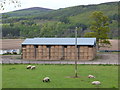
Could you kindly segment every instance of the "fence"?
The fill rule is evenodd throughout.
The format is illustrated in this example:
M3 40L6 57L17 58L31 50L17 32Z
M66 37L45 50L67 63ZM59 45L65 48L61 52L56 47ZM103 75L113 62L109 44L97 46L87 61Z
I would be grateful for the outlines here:
M23 60L19 61L17 60L11 61L7 60L9 61L4 61L4 60L0 63L3 64L75 64L75 61L27 61L29 60L25 61L21 61ZM87 61L77 61L77 64L99 64L97 65L105 64L109 64L107 65L112 64L116 65L120 64L120 63L116 62L101 62L89 61L91 62Z

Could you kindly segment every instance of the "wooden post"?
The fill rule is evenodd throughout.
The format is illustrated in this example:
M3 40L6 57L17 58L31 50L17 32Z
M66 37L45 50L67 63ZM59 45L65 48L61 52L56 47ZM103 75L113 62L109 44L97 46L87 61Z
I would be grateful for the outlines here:
M76 26L75 33L75 54L76 52L75 58L76 56L75 61L75 77L77 77L77 28Z

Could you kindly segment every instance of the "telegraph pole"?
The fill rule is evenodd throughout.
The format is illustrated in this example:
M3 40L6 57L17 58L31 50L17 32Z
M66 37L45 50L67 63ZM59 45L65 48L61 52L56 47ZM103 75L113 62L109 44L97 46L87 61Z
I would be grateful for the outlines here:
M76 26L75 33L75 58L76 56L75 61L75 77L79 77L77 75L77 56L78 58L77 51L77 28Z

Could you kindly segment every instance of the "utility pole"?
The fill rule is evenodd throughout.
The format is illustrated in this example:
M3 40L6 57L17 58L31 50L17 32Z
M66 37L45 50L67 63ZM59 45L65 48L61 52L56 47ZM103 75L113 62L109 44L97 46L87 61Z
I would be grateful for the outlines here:
M77 75L77 58L78 60L77 56L78 58L77 51L78 51L77 48L77 28L76 26L75 33L75 58L76 56L75 61L75 77L79 77Z

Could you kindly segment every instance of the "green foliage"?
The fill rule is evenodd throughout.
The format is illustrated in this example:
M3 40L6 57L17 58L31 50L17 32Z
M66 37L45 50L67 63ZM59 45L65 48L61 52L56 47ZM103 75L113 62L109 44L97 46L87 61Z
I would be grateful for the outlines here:
M85 32L90 32L90 27L89 29L92 20L89 16L92 12L97 11L101 11L107 16L110 18L109 21L110 32L105 35L109 37L107 38L118 38L119 36L117 32L118 32L118 26L119 28L118 21L119 17L117 17L118 13L118 2L110 2L112 3L107 3L96 5L83 5L71 7L58 9L59 10L53 10L49 9L41 8L36 7L32 8L25 9L12 12L4 13L3 14L2 20L3 26L11 24L10 25L9 27L5 28L2 29L4 33L6 30L8 30L10 34L11 32L11 37L14 37L13 32L13 31L18 30L20 30L20 35L17 34L15 37L18 38L37 37L74 37L74 33L75 27L78 27L78 35L79 37L83 37ZM8 33L5 33L7 35L3 35L4 38L9 38L8 35ZM106 27L102 28L100 29L109 29ZM12 30L11 30L12 28L16 28ZM99 37L102 38L103 36ZM101 33L103 33L102 31Z
M84 37L96 37L95 33L93 32L86 32L84 35Z
M18 17L23 18L28 17L32 18L35 14L36 17L41 15L45 15L44 14L49 12L53 10L51 9L44 8L36 7L32 7L34 8L29 8L15 11L2 14L5 15L3 14L7 15L6 14L12 17Z
M69 23L69 19L66 17L62 17L58 20L66 24Z
M15 27L13 23L9 23L11 24L8 24L4 25L6 24L2 25L2 30L3 28L2 33L2 37L5 38L3 37L13 38L20 37L20 27L19 29L16 25Z
M90 28L92 32L86 33L85 36L89 35L87 36L90 37L88 36L96 37L97 42L98 44L98 48L106 45L110 45L110 43L108 39L108 34L110 30L109 25L109 18L106 16L100 11L96 11L92 13L91 17L93 20L92 24L91 22L92 26L91 24Z
M100 42L100 47L110 47L111 45L110 41L105 39L104 39L100 40L99 44Z
M31 38L35 37L39 37L40 31L40 26L38 25L32 24L34 25L19 25L18 28L20 28L20 36L23 37L30 37L28 38L33 37Z
M43 24L41 29L40 36L43 37L60 37L63 33L63 29L64 31L66 27L67 28L64 23L60 22L51 22L49 23L50 22Z
M57 23L47 23L43 25L42 26L41 30L40 35L44 37L45 35L46 37L49 36L47 37L55 35L55 29L57 28L55 24Z

